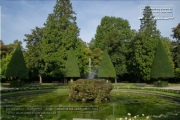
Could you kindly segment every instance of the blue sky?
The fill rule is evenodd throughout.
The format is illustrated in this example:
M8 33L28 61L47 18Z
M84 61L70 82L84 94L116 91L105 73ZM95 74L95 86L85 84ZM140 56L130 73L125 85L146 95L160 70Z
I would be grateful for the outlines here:
M96 27L100 24L101 20L104 16L111 16L120 17L128 20L131 27L131 29L136 29L137 31L140 27L140 21L138 18L140 14L139 6L142 5L172 5L174 10L174 20L157 20L157 28L161 31L161 35L165 37L169 37L172 39L169 34L172 34L172 28L176 26L180 23L180 16L178 12L180 11L180 1L176 0L172 1L164 0L159 1L157 0L140 0L142 1L134 0L72 0L73 9L77 14L77 24L80 29L80 37L83 41L88 42L93 38L96 32ZM28 34L31 33L31 29L35 29L35 26L42 27L45 22L49 14L53 12L53 7L55 4L55 0L0 0L1 12L1 34L0 39L2 39L5 44L14 43L12 42L16 39L23 41L24 37L24 34ZM25 46L25 43L22 44Z

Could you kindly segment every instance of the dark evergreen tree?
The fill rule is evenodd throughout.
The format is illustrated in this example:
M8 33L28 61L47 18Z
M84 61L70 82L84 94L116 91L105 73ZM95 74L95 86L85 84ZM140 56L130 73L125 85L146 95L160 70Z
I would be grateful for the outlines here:
M28 69L27 69L25 61L23 55L20 44L18 44L13 54L12 55L12 56L9 63L7 67L6 74L5 73L6 77L16 77L20 78L24 77L22 78L27 78L28 76Z
M158 42L160 43L158 43L154 59L152 64L151 71L151 78L155 78L156 79L161 78L165 78L174 77L174 73L172 65L170 61L169 60L167 52L166 52L164 47L161 41Z
M156 25L156 19L155 21L154 17L152 13L152 11L150 7L151 6L146 6L143 12L143 17L144 18L140 19L141 23L139 32L141 32L145 34L145 35L149 37L154 38L160 37L160 32L161 31L157 30Z
M75 55L75 51L74 53L73 48L71 48L68 54L68 56L65 66L65 77L80 77L80 73L77 59Z
M102 61L101 59L100 66L98 72L98 77L105 78L115 78L116 76L116 72L114 67L108 54L107 51L104 51L103 54Z
M79 30L77 26L75 21L76 21L75 13L72 8L72 3L71 5L70 0L57 0L54 9L53 13L49 15L45 24L45 27L43 35L42 44L42 53L45 64L45 71L51 76L56 76L60 77L63 75L63 71L65 66L65 61L67 57L67 52L71 47L75 48L76 42L79 34Z
M146 6L143 12L143 18L141 19L141 23L139 33L136 34L131 42L130 48L132 48L129 57L130 55L130 63L131 73L137 76L137 80L146 80L144 81L150 80L150 77L151 67L154 57L156 46L160 38L160 33L158 29L157 31L156 24L156 20L155 20L151 10L150 6Z

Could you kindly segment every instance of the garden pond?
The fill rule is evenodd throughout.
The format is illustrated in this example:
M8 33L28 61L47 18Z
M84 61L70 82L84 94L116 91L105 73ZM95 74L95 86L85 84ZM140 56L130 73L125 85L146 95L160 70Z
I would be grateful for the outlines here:
M108 119L112 119L127 118L143 118L160 119L164 119L170 117L177 120L180 115L180 102L176 99L169 98L151 94L147 94L142 92L141 93L129 90L113 90L111 93L111 98L108 102L98 103L91 102L83 103L79 101L75 102L68 101L69 93L68 89L57 89L50 92L43 93L39 94L30 94L26 93L19 95L9 97L1 99L1 119L17 120L33 119L33 120L37 119L38 120L43 119L41 120L47 119L56 120L58 119L71 120L74 118L94 118L102 120ZM90 110L77 110L73 110L73 108L94 108Z

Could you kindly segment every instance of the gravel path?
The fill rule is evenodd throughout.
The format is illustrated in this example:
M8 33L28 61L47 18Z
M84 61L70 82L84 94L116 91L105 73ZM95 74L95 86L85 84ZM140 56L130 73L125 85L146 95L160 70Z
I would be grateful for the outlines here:
M171 89L176 90L180 90L180 86L172 86L163 88L164 89Z
M144 87L147 88L152 88L161 89L165 89L176 90L180 90L180 86L170 86L168 87Z
M0 90L9 89L13 89L13 88L1 87L0 86Z

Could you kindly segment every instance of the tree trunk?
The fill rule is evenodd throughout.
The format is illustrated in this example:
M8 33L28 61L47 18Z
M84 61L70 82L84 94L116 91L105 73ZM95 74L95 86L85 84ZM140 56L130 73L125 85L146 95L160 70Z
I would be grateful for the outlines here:
M117 83L117 78L115 78L115 83Z
M42 77L43 76L39 75L39 83L42 83Z
M67 85L67 79L68 78L64 77L64 85Z
M18 85L19 88L20 86L20 81L21 83L20 77L17 77Z

